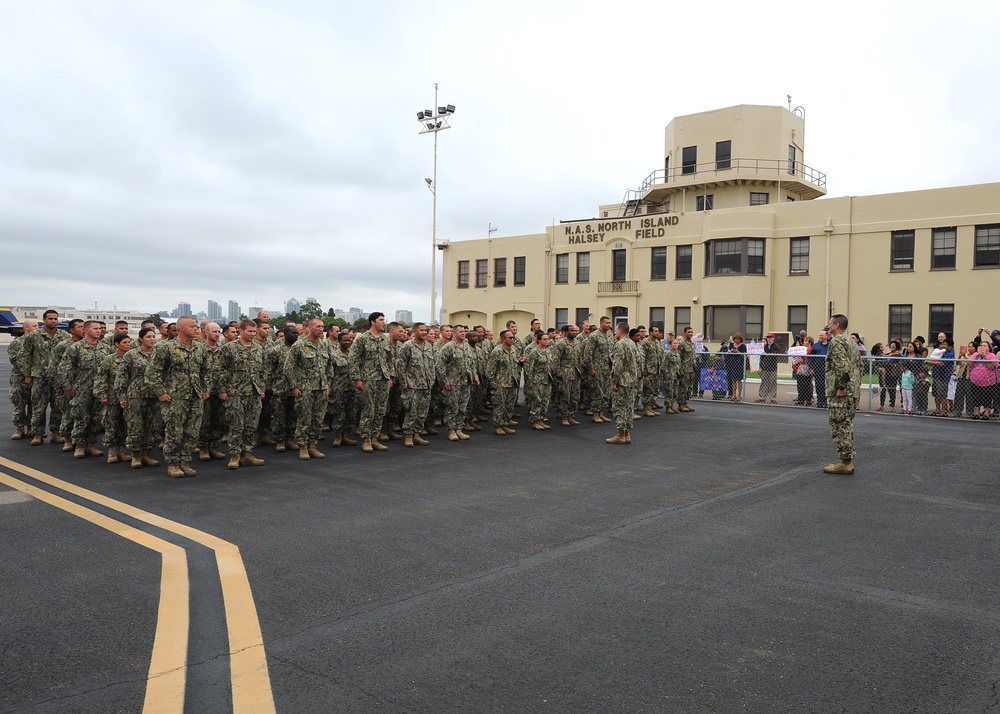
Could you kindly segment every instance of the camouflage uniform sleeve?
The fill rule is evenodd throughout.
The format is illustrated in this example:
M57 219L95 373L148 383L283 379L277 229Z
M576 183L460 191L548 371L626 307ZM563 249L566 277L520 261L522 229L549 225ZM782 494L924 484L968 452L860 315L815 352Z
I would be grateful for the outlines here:
M349 351L349 366L350 378L352 382L363 381L362 374L366 348L365 343L366 341L364 335L368 333L364 333L354 340Z
M75 364L73 358L73 354L76 350L68 348L62 352L55 370L56 377L55 380L56 386L65 390L73 388L73 383L75 368Z
M167 346L167 342L161 341L155 346L143 378L146 386L151 394L158 398L167 392L163 381L164 360L168 357Z
M103 359L96 373L93 385L93 394L98 400L111 399L111 383L114 375L114 371L112 365L113 360L116 359L116 355L110 355Z

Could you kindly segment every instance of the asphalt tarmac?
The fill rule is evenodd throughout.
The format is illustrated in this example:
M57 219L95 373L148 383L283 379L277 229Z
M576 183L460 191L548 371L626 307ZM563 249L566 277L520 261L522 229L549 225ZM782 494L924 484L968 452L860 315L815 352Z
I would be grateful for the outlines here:
M500 438L485 430L458 444L433 436L431 445L369 455L320 443L327 459L308 461L258 448L267 465L227 472L224 460L199 465L197 478L167 479L164 468L135 470L94 458L75 460L54 445L0 440L0 705L0 713L168 711L165 700L146 702L152 653L170 641L156 627L166 615L162 551L185 552L189 625L183 654L182 711L213 714L226 711L331 712L1000 712L1000 658L998 429L996 423L858 415L858 472L852 477L824 476L820 469L836 457L823 410L695 401L696 413L637 421L631 446L608 446L609 425L559 426ZM235 569L201 533L238 546L254 606L240 609L229 601ZM233 632L255 620L264 646L235 649L266 654L266 669L247 669L232 648ZM5 347L0 349L0 424L10 425ZM87 519L81 508L120 524L116 530ZM159 539L161 551L139 542L144 536Z

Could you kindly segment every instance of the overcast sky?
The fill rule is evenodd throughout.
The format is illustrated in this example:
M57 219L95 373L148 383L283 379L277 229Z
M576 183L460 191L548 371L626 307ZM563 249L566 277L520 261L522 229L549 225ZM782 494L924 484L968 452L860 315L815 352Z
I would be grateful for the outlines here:
M829 197L1000 181L1000 61L995 39L1000 2L697 3L518 0L495 2L288 0L0 0L0 303L164 309L185 301L204 311L208 298L281 310L287 297L316 297L324 308L407 309L426 320L430 302L431 196L423 179L432 173L433 136L420 134L415 112L433 105L434 82L440 83L440 104L456 104L451 130L439 133L438 238L456 240L485 237L491 223L499 236L539 232L553 221L591 217L662 165L664 127L675 116L746 103L805 107L807 164L827 174Z

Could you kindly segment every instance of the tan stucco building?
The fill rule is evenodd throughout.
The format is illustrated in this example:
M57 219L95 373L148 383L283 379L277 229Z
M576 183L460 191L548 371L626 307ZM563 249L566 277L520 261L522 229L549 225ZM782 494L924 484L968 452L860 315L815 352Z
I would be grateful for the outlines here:
M845 313L868 343L946 332L960 342L971 340L979 326L1000 327L997 292L1000 264L1000 183L881 195L826 198L826 176L805 163L804 118L782 107L743 105L676 118L666 128L664 164L619 203L601 206L597 218L561 222L537 234L451 242L443 252L443 304L451 323L486 324L498 333L508 319L516 319L523 330L536 315L546 327L610 317L677 330L689 325L715 342L740 329L750 340L770 330L815 333L833 313Z

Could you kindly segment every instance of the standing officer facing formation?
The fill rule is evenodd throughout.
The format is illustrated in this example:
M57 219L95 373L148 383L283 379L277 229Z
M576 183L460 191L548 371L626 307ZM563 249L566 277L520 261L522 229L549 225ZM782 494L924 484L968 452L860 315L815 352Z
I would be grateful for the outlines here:
M847 335L848 319L841 313L831 317L828 329L831 336L826 362L826 392L830 426L833 440L838 450L840 461L825 467L823 471L829 474L853 474L855 470L853 462L856 454L854 442L853 421L860 392L861 362L857 347Z

